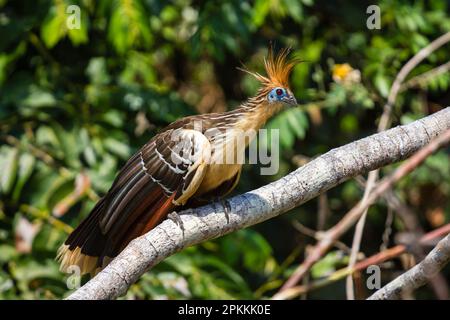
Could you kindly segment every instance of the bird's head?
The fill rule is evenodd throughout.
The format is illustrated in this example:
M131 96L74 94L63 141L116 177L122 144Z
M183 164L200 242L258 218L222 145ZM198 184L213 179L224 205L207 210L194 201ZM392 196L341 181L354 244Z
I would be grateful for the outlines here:
M268 93L266 98L268 103L270 104L275 103L281 103L286 104L292 106L296 106L297 102L295 97L292 93L289 88L283 87L275 87Z
M293 68L300 60L293 59L289 60L288 55L290 50L288 48L281 50L276 56L270 48L268 55L264 60L264 64L267 76L264 76L259 73L250 71L246 69L240 69L255 77L262 85L255 98L258 103L271 107L279 107L284 105L293 106L297 106L297 101L289 87L289 77Z

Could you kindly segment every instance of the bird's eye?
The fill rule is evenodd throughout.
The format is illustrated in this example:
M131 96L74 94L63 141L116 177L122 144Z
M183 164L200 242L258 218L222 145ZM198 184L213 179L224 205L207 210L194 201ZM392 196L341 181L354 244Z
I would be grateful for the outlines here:
M280 96L283 94L283 90L281 88L277 88L279 89L276 89L276 93L279 97Z

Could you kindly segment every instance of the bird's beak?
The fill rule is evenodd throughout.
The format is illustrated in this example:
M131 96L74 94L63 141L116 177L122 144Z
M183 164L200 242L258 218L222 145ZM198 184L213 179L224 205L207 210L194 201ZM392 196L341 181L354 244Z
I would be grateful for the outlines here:
M298 104L296 98L292 95L288 95L284 97L281 100L285 103L291 106L297 106Z

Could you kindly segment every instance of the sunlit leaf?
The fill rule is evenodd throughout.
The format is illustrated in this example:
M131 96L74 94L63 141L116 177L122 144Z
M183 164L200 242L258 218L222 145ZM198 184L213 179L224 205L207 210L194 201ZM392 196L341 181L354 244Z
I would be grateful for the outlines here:
M4 159L1 164L1 170L2 174L0 178L0 184L2 193L9 193L13 186L16 178L18 166L18 158L19 154L18 149L14 148L2 148L2 152Z
M15 186L12 198L16 201L18 200L21 192L28 179L32 173L34 168L35 162L35 158L31 155L27 153L22 153L24 154L21 154L19 159L18 176L16 186Z

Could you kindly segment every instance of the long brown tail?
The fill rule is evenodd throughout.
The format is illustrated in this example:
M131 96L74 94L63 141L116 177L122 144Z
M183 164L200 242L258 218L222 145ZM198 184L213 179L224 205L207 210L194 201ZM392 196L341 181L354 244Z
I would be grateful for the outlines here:
M60 263L60 270L64 272L74 272L68 267L73 266L77 266L81 274L89 273L93 276L102 269L119 253L123 250L130 241L154 228L172 210L174 206L172 202L173 197L168 198L161 193L157 199L153 193L153 203L143 212L134 219L118 219L117 223L122 222L122 226L114 225L115 230L122 229L122 238L118 241L112 238L114 235L110 233L103 233L101 227L101 219L105 211L105 201L103 197L93 209L86 219L73 231L65 242L58 250L57 259Z
M107 236L101 233L99 221L105 205L105 201L103 197L96 205L91 212L73 232L69 236L65 242L59 249L57 255L57 259L60 263L60 270L64 272L74 271L69 269L70 266L79 266L81 274L88 273L94 274L103 264L102 257L107 240Z

